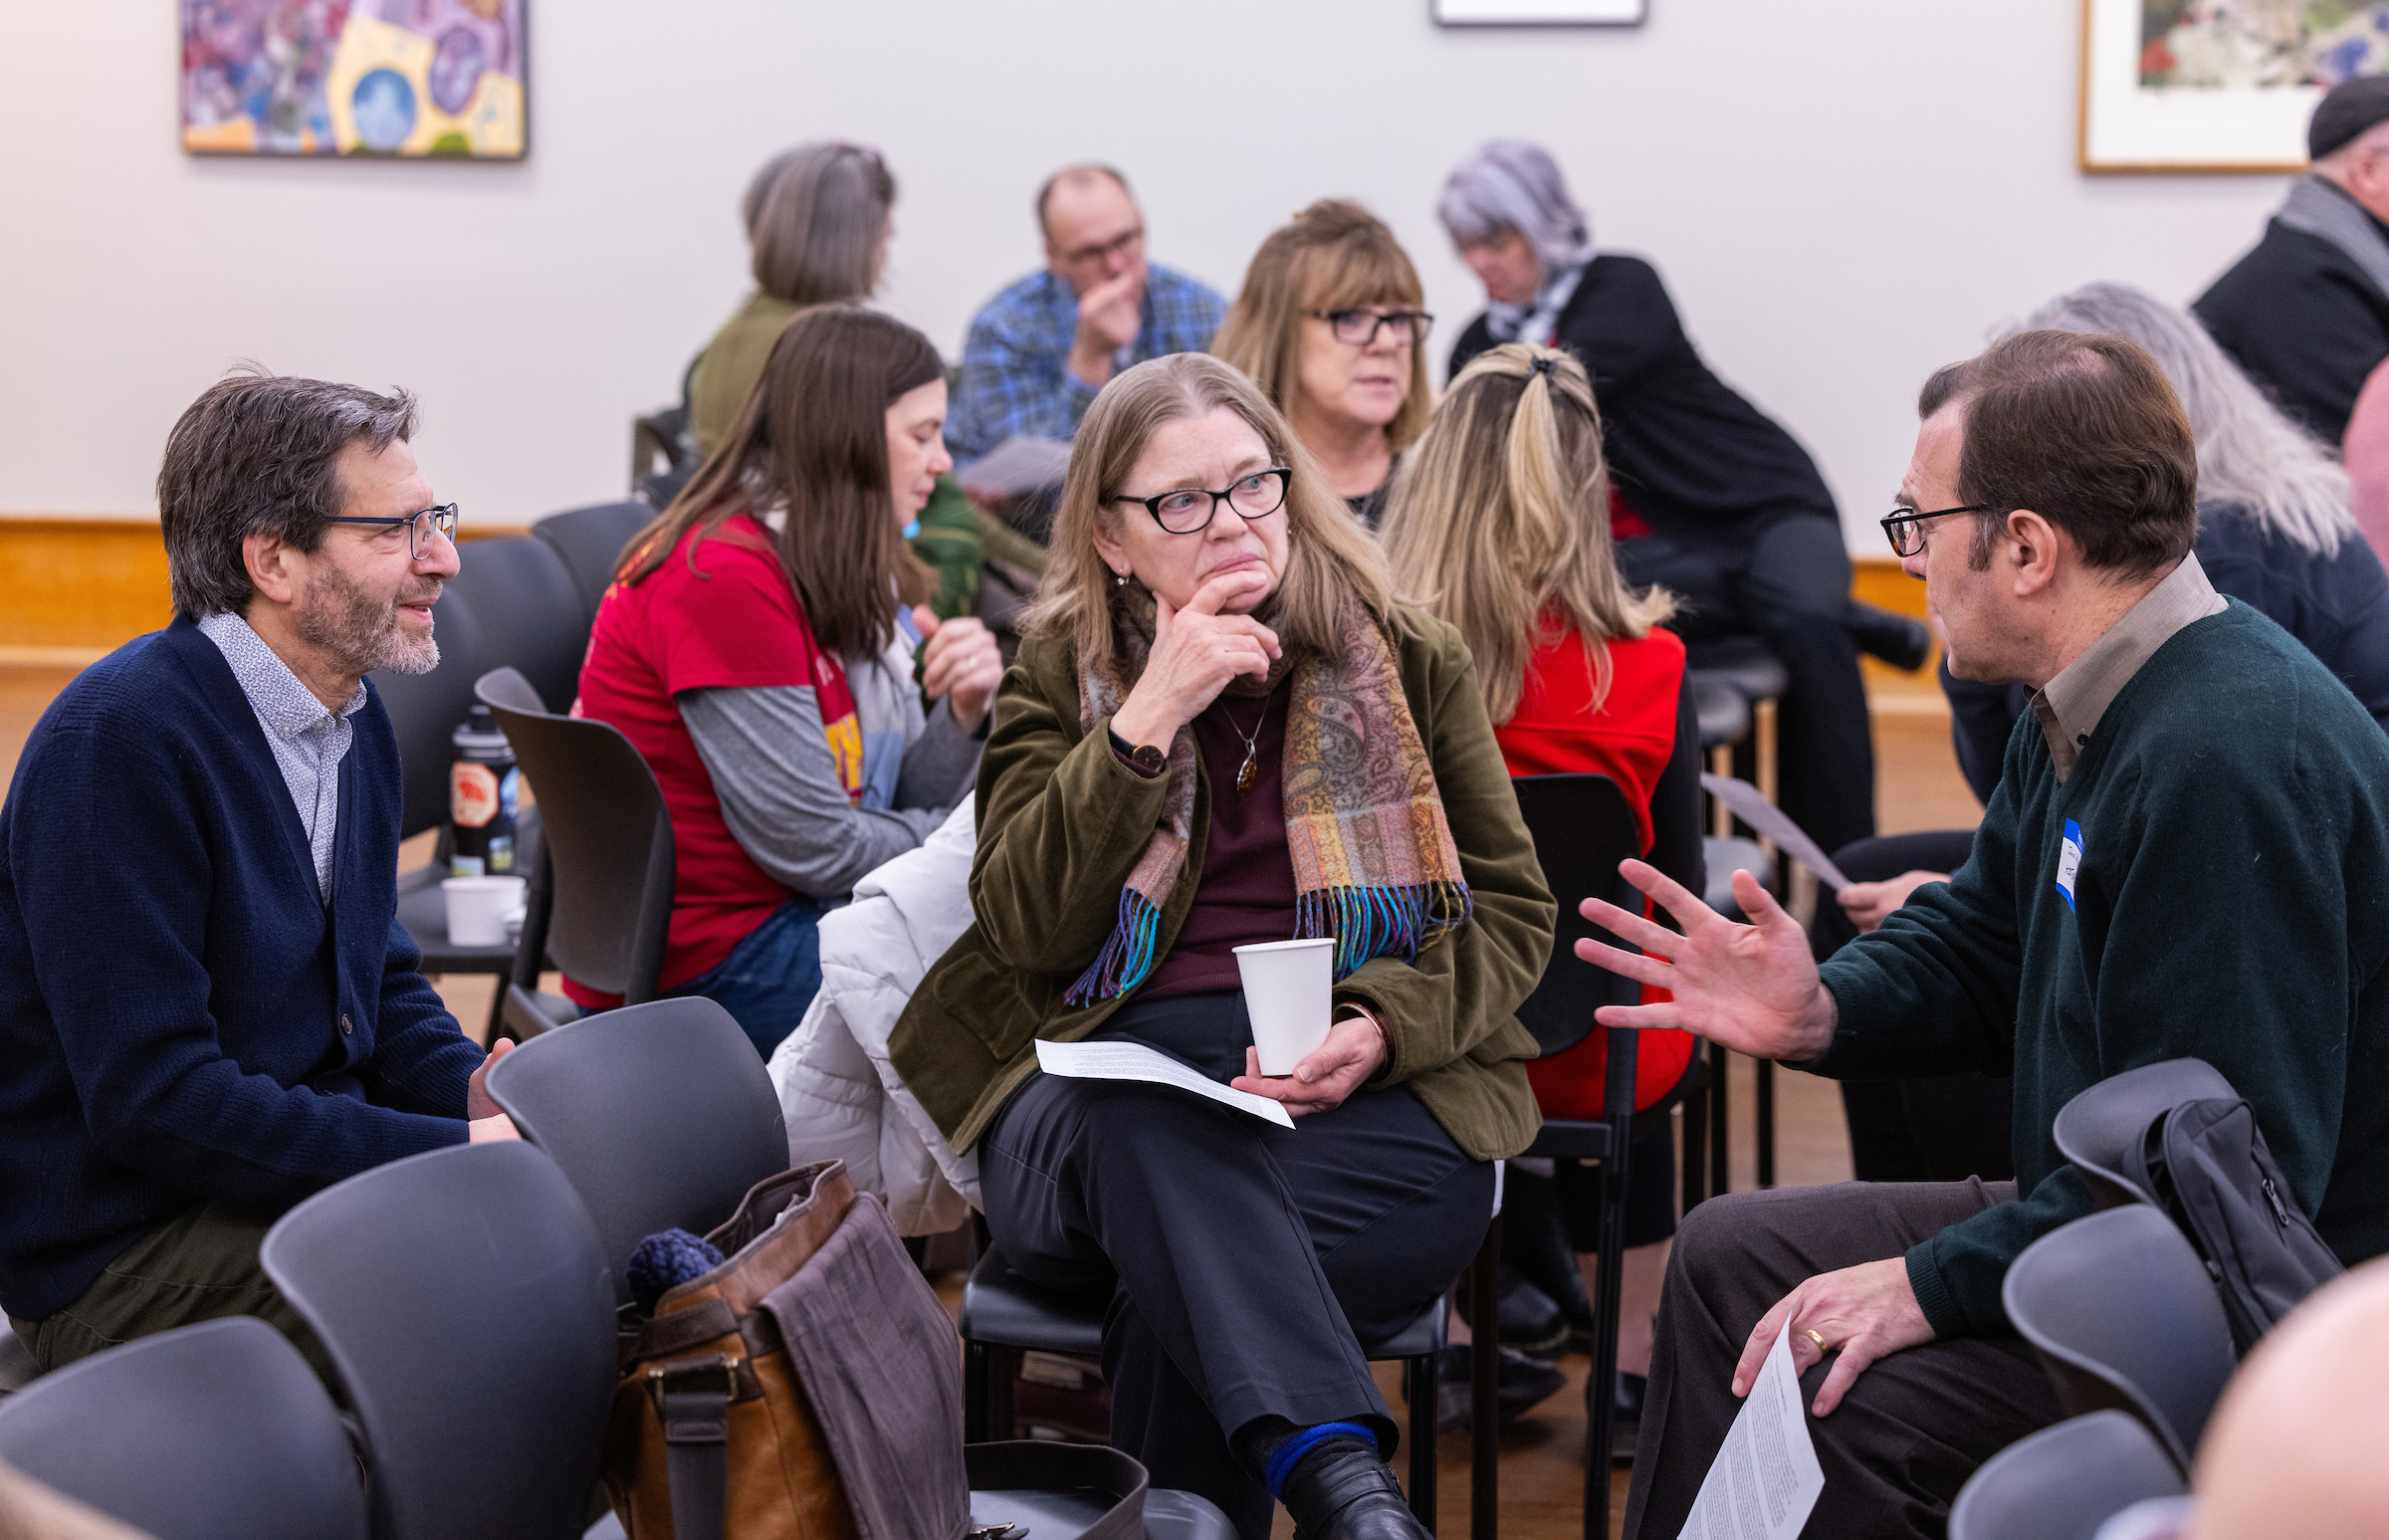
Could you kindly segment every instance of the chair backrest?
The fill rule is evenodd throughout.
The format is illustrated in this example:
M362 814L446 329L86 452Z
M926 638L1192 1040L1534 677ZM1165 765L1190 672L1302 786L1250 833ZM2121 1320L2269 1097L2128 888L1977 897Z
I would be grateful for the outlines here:
M450 772L454 755L452 733L465 722L475 701L474 682L494 664L486 649L483 623L471 600L450 584L433 609L441 663L427 674L409 675L377 670L370 677L392 723L402 769L402 838L445 824L450 816Z
M2203 1429L2236 1365L2232 1335L2216 1289L2200 1258L2169 1217L2151 1206L2138 1205L2097 1212L2060 1227L2026 1248L2011 1265L2002 1288L2009 1319L2039 1354L2067 1413L2077 1415L2108 1409L2129 1413L2147 1425L2185 1474Z
M2121 1412L2101 1410L2035 1432L1987 1460L1963 1486L1949 1516L1948 1540L2092 1540L2105 1520L2140 1500L2184 1494L2186 1487L2169 1454L2141 1424Z
M2125 1175L2124 1154L2138 1145L2149 1124L2160 1114L2188 1101L2215 1098L2235 1099L2240 1095L2218 1071L2201 1059L2180 1058L2143 1066L2106 1078L2071 1098L2058 1113L2053 1124L2054 1143L2078 1173L2100 1210L2156 1201Z
M508 665L522 671L548 710L567 712L577 694L579 672L589 639L590 619L574 575L551 544L526 536L473 541L461 549L459 573L448 585L450 591L464 593L483 631L483 671Z
M591 1221L555 1163L526 1143L449 1147L368 1170L299 1204L269 1230L260 1251L266 1273L319 1335L346 1385L369 1450L371 1530L378 1540L565 1540L580 1535L595 1485L614 1380L614 1295Z
M542 863L533 880L534 903L547 902L547 913L526 917L525 951L543 939L543 954L576 982L635 1003L653 997L671 913L676 868L671 823L660 787L639 752L617 729L603 723L548 713L520 671L503 667L481 677L475 691L506 733L542 814Z
M537 521L532 528L533 536L550 545L570 571L583 604L583 633L593 621L598 601L611 581L616 563L628 542L658 516L657 507L635 500L564 511Z
M138 1529L174 1540L248 1540L269 1534L363 1540L367 1503L355 1453L331 1399L296 1350L271 1327L252 1317L209 1321L128 1342L50 1374L0 1404L0 1458L38 1481Z
M723 1006L701 996L650 1001L570 1022L522 1044L492 1067L489 1092L527 1138L553 1158L589 1212L622 1300L629 1299L626 1265L640 1238L676 1226L701 1235L730 1217L752 1186L788 1169L789 1149L783 1115L768 1072L750 1039Z
M1627 944L1582 918L1576 906L1585 896L1597 896L1638 912L1641 898L1619 876L1619 862L1643 853L1638 823L1623 790L1609 776L1595 773L1563 773L1514 777L1512 783L1548 886L1560 903L1556 940L1541 980L1516 1014L1548 1055L1575 1045L1592 1030L1597 1006L1638 1001L1637 985L1576 958L1574 941L1588 937L1632 951Z

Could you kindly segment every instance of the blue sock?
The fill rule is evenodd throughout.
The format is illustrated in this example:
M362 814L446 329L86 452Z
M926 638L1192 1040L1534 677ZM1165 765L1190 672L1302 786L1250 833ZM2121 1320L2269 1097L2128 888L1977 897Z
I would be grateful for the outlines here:
M1350 1437L1375 1452L1378 1446L1375 1434L1365 1426L1347 1421L1317 1425L1297 1430L1286 1437L1269 1456L1263 1475L1264 1482L1273 1501L1279 1499L1284 1482L1302 1456L1321 1443L1333 1438Z

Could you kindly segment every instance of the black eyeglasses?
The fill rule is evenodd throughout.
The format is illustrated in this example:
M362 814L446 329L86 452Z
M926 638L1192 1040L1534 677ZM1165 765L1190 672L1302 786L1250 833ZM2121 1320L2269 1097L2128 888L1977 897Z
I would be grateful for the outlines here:
M1103 261L1115 256L1125 256L1134 252L1144 240L1145 230L1141 224L1106 242L1081 248L1061 254L1061 261L1067 266L1084 266Z
M407 532L410 559L420 560L430 545L429 532L433 531L453 542L459 519L459 504L452 503L425 509L404 517L384 518L333 517L326 521L331 523L380 526L390 530L403 525Z
M1431 314L1419 311L1398 311L1382 312L1365 309L1345 309L1333 311L1311 311L1306 314L1326 322L1337 341L1359 347L1367 347L1375 342L1381 328L1391 328L1397 345L1415 345L1422 342L1434 318Z
M1170 534L1193 534L1207 529L1222 501L1247 522L1267 517L1283 508L1291 474L1290 468L1280 466L1250 474L1224 490L1181 489L1150 497L1117 496L1104 500L1108 503L1135 503L1143 505L1159 526Z
M1907 509L1899 510L1879 521L1895 554L1904 557L1916 554L1924 548L1923 532L1920 527L1923 521L1952 515L2000 512L1994 505L1972 505L1929 512Z

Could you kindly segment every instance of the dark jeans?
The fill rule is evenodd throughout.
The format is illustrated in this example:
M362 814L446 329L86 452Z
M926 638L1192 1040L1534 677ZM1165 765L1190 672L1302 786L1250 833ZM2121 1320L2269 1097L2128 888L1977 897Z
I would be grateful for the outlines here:
M1664 1287L1625 1525L1627 1539L1674 1540L1741 1403L1730 1391L1733 1369L1759 1319L1799 1283L1818 1274L1893 1257L1945 1227L2016 1196L2014 1184L1844 1185L1713 1198L1687 1215L1679 1228ZM1939 1340L1891 1355L1864 1370L1830 1417L1807 1421L1824 1473L1824 1490L1803 1532L1818 1537L1941 1537L1950 1503L1973 1470L2000 1449L2063 1416L2044 1371L2020 1338ZM1812 1403L1831 1368L1830 1358L1801 1377L1806 1400Z
M817 924L827 909L799 896L788 901L748 934L720 965L663 993L669 997L705 996L725 1006L765 1059L802 1019L822 981Z
M1194 1490L1219 1505L1251 1540L1268 1535L1272 1506L1263 1483L1230 1449L1235 1433L1265 1416L1300 1426L1347 1420L1369 1425L1390 1456L1399 1433L1369 1371L1364 1348L1390 1338L1451 1283L1481 1243L1492 1208L1493 1167L1465 1155L1408 1089L1365 1090L1332 1111L1301 1117L1290 1131L1163 1087L1036 1075L1011 1096L980 1142L982 1199L994 1245L1013 1269L1048 1287L1109 1298L1103 1350L1113 1409L1112 1442L1146 1462L1156 1486ZM1239 994L1202 994L1128 1006L1101 1036L1133 1037L1173 1053L1222 1082L1240 1070L1249 1032Z
M1826 850L1874 833L1874 770L1869 717L1854 644L1848 632L1850 564L1839 524L1803 515L1754 524L1725 539L1698 540L1652 535L1624 540L1619 547L1621 569L1631 584L1659 583L1684 603L1672 625L1690 646L1731 635L1757 635L1785 666L1790 684L1780 706L1777 746L1779 803Z
M71 1304L41 1321L9 1320L45 1373L133 1339L208 1320L243 1315L261 1318L289 1338L336 1397L340 1383L319 1340L266 1276L259 1262L259 1244L280 1213L249 1210L214 1202L193 1208L144 1231Z
M1851 1142L1854 1177L1862 1183L1955 1182L1971 1177L2003 1182L2014 1178L2012 1134L2012 1077L1971 1071L1953 1075L1886 1081L1844 1081L1841 1088ZM1969 830L1923 832L1858 841L1834 852L1834 861L1855 882L1883 881L1911 870L1953 872L1969 858L1973 836ZM1855 927L1829 895L1821 895L1812 930L1813 953L1821 962L1856 937Z

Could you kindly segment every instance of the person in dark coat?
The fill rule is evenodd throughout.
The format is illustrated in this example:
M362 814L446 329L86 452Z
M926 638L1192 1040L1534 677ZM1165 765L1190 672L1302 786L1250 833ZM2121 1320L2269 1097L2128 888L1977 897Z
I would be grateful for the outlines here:
M1654 267L1640 258L1593 252L1585 214L1573 203L1551 155L1534 144L1498 140L1479 149L1449 175L1437 215L1490 298L1451 349L1452 374L1494 344L1513 341L1562 347L1579 357L1593 378L1615 483L1611 510L1623 571L1634 585L1660 584L1684 600L1675 625L1701 667L1701 644L1729 635L1757 635L1791 676L1779 736L1780 802L1827 849L1873 832L1873 764L1865 697L1856 662L1861 647L1906 668L1921 665L1930 638L1918 622L1850 602L1850 563L1834 501L1808 452L1785 430L1712 372L1691 344Z
M2311 171L2298 178L2260 242L2194 302L2193 311L2220 344L2297 420L2334 445L2342 440L2355 401L2367 377L2389 354L2389 77L2352 79L2333 89L2316 109L2307 131Z
M2215 589L2263 613L2302 643L2385 730L2389 730L2389 575L2350 516L2348 476L2322 443L2282 415L2187 315L2131 287L2096 282L2058 298L2026 320L2025 328L2126 335L2154 356L2179 396L2197 442L2200 501L2195 552ZM1945 1079L1843 1083L1857 1179L1864 1181L2002 1180L2013 1173L2008 1139L2010 1086L2007 1078L1969 1074ZM1972 836L1967 831L1934 831L1870 840L1836 855L1852 882L1838 906L1820 906L1815 937L1820 959L1880 922L1924 882L1942 880L1968 857ZM1952 710L1952 735L1958 763L1979 800L1990 803L2018 719L2028 714L2026 687L1952 679L1945 666L1940 676Z

